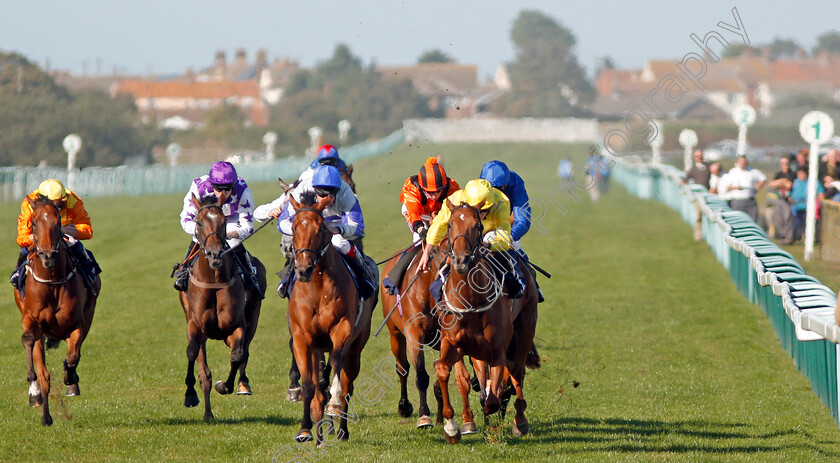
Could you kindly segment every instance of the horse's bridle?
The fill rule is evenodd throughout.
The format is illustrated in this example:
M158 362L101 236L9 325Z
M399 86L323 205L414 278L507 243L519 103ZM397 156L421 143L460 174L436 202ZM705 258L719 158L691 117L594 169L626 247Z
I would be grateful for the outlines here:
M296 259L299 254L306 253L311 253L313 261L311 265L316 266L326 252L330 243L330 240L321 238L322 242L318 249L305 248L301 249L295 249L293 243L293 258ZM326 227L323 219L322 212L317 209L308 207L304 207L297 210L296 213L303 211L308 211L315 212L318 216L322 218L317 234L320 235L326 231ZM292 231L294 233L294 227Z
M35 248L35 257L42 261L45 259L54 259L53 256L57 254L60 246L64 245L65 249L69 252L69 248L63 238L60 229L61 218L60 217L60 210L56 205L51 202L43 203L48 204L54 208L59 217L59 237L53 245L49 252L41 250L36 239L33 243ZM28 271L37 282L53 285L63 284L71 279L74 275L75 269L71 267L70 272L62 279L53 280L41 278L34 274L34 270L27 264ZM33 222L33 228L35 225Z
M223 250L227 248L227 240L221 233L217 231L213 231L205 236L202 241L196 232L197 241L201 250L206 256L210 256L210 252L206 248L206 244L209 238L215 235L219 237L219 238L222 243L222 248ZM203 209L213 208L218 209L220 213L224 216L224 213L221 206L214 204L202 206L199 210L200 213Z
M477 208L466 203L461 203L450 212L454 214L455 211L462 208L467 208L476 212L476 214L479 219L479 245L473 245L466 233L457 234L454 238L448 238L448 250L442 250L449 258L454 258L454 250L453 245L457 239L463 237L466 241L470 248L470 252L465 259L465 263L469 264L475 256L477 249L481 246L480 242L483 231L483 224L481 220L481 211Z

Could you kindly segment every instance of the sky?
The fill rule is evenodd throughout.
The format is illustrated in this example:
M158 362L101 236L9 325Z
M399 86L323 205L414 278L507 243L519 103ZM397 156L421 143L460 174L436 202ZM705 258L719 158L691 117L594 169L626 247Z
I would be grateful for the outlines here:
M139 75L168 75L210 67L217 50L225 51L230 61L237 49L245 49L250 62L259 49L266 49L269 60L288 57L307 67L330 57L336 45L344 42L365 64L398 65L413 64L425 50L440 49L461 63L478 65L480 80L493 75L498 65L516 58L509 31L518 13L525 9L537 10L557 20L574 34L578 42L575 51L580 63L592 74L600 60L609 55L619 68L641 68L647 59L679 58L698 49L689 36L694 33L702 37L721 21L735 25L731 9L736 7L752 44L768 42L777 36L792 38L810 50L819 34L839 27L840 3L836 0L781 2L750 0L727 1L597 0L578 1L556 0L310 0L306 1L264 0L154 0L132 1L96 0L0 0L0 50L19 52L40 66L89 74L118 72Z

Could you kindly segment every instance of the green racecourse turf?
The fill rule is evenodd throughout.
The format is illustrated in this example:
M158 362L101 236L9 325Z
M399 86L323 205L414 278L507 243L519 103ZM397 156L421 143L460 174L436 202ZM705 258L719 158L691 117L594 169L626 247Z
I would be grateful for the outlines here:
M541 305L536 341L544 366L527 374L525 391L532 434L518 439L510 433L511 414L498 432L467 436L456 446L444 444L441 426L423 432L413 428L418 415L403 420L396 413L398 389L380 381L387 394L372 406L355 405L361 421L350 424L351 441L326 449L323 456L331 461L827 461L840 459L839 429L782 349L763 313L740 296L705 244L693 243L689 226L662 204L640 200L615 187L596 205L583 195L578 203L560 196L566 215L553 210L542 220L546 235L532 228L524 243L533 260L555 276L540 280L548 301ZM284 444L292 447L276 461L316 461L291 442L301 416L301 405L284 402L289 363L286 303L274 294L280 262L277 231L265 229L246 244L269 267L269 287L248 370L254 396L211 396L216 423L202 423L203 408L183 408L186 339L184 318L169 277L170 265L182 257L189 240L177 224L182 195L86 199L96 234L89 244L103 266L103 288L92 331L85 343L79 368L81 397L64 398L61 365L65 347L47 353L53 381L52 413L56 423L48 429L40 426L40 410L27 407L26 359L20 340L19 314L8 285L0 314L0 454L3 461L171 461L269 461ZM378 260L406 244L410 236L398 211L399 188L429 154L442 154L447 171L463 185L487 159L501 158L523 176L533 197L554 186L557 161L565 152L581 162L583 147L545 144L403 145L389 155L356 163L356 178L367 225L366 250ZM7 276L17 253L14 236L18 204L1 204L7 225L0 230L2 272ZM371 370L380 359L392 357L386 335L371 339L363 355L361 377L375 378ZM207 355L216 380L225 377L229 356L221 342L212 342ZM275 185L252 185L258 203L273 199L279 191ZM411 370L410 398L417 407ZM376 308L373 327L381 320L381 307Z

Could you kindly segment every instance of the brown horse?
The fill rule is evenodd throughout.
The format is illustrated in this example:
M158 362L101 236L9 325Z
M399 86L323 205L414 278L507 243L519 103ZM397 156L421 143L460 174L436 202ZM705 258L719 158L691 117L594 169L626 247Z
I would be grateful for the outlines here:
M445 257L436 246L431 251L430 268L418 274L419 253L409 266L401 283L399 296L390 294L381 285L382 309L390 335L391 349L397 361L397 372L400 382L400 399L398 403L398 413L403 417L412 416L413 408L407 396L407 384L410 359L416 371L415 383L419 396L419 418L416 425L419 428L431 427L430 412L427 401L427 392L430 378L425 366L425 351L432 349L439 350L441 336L439 314L435 309L436 303L428 289ZM463 399L462 424L461 433L468 434L477 432L469 402L469 374L463 362L459 360L455 365L457 383ZM438 406L436 424L443 424L443 405L440 384L435 382L434 391ZM383 269L383 276L387 275L396 264L397 260L392 258Z
M356 185L352 177L353 171L354 169L352 164L348 165L346 170L340 170L342 181L348 184L355 195L356 191Z
M15 289L14 297L21 313L23 333L21 340L27 354L29 391L29 402L31 406L43 406L42 425L50 426L53 421L49 411L50 377L45 361L44 337L66 341L68 349L64 363L64 382L67 386L66 395L75 396L80 394L76 369L79 363L81 346L90 329L101 284L99 276L94 277L94 290L86 289L82 276L77 274L83 270L74 266L69 249L61 233L61 219L59 209L49 200L35 201L27 198L33 209L32 218L33 245L28 256L27 273L24 290L25 298Z
M349 440L347 425L348 402L353 393L353 383L360 371L360 356L369 336L372 311L377 301L377 294L360 305L360 297L342 257L331 244L331 234L325 224L322 212L330 204L331 198L325 197L316 202L313 193L303 193L300 203L290 196L290 202L296 212L292 223L296 280L288 307L295 359L302 378L302 393L303 415L300 429L294 438L299 442L311 441L313 420L317 425L315 431L316 445L322 445L323 431L322 420L327 392L318 387L319 366L325 352L329 352L329 363L334 373L330 394L330 401L326 411L328 415L341 417L337 439Z
M217 201L211 198L203 203L193 195L192 201L199 211L195 218L198 246L202 254L192 266L187 290L178 294L186 317L188 342L187 351L188 364L184 405L188 407L197 406L200 402L194 387L195 383L194 368L197 359L199 364L199 376L205 400L204 421L213 420L210 402L210 393L212 377L206 358L206 339L223 340L231 350L229 376L225 382L219 381L215 384L216 391L223 395L232 393L237 370L239 374L238 395L250 395L251 391L245 371L249 355L249 346L257 328L261 304L261 295L254 289L246 291L243 281L236 273L236 266L233 254L227 251L225 233L226 217ZM251 264L256 267L260 290L264 293L266 286L265 268L259 260L251 255Z
M447 205L453 212L449 220L448 239L448 253L453 271L444 285L444 310L453 315L442 322L441 356L435 366L438 380L441 384L444 405L443 409L445 438L448 443L458 443L461 432L452 419L454 414L448 394L448 383L451 367L466 354L476 361L479 382L484 390L484 413L490 415L500 410L503 379L507 368L517 396L514 406L516 410L513 426L514 434L521 435L528 432L527 420L524 413L527 405L522 390L527 355L532 347L536 324L536 287L530 283L524 300L515 304L502 293L502 284L496 277L496 268L502 267L481 243L483 232L480 209L483 203L474 207L464 203L455 206L447 201ZM487 382L486 369L489 369L489 386Z

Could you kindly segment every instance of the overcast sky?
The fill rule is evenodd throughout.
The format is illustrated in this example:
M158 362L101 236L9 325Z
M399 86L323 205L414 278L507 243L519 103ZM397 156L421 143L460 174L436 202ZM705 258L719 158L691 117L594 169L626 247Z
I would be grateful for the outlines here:
M346 43L363 61L389 65L414 63L424 50L441 49L461 63L478 64L481 78L492 75L498 64L515 58L509 31L518 11L535 8L557 20L576 35L578 60L592 73L599 59L610 55L620 68L639 68L648 58L678 58L697 49L689 37L692 32L702 37L721 21L735 25L731 9L736 6L752 44L769 41L776 36L789 37L811 49L818 34L839 27L840 0L773 2L754 0L725 1L599 0L574 1L552 0L311 0L307 1L259 0L153 0L131 1L99 0L0 0L0 50L19 52L36 63L77 73L112 72L116 67L122 72L141 74L174 74L209 67L217 50L225 50L230 61L236 49L243 48L251 61L259 48L267 50L269 59L289 57L307 67L330 56L337 43Z

